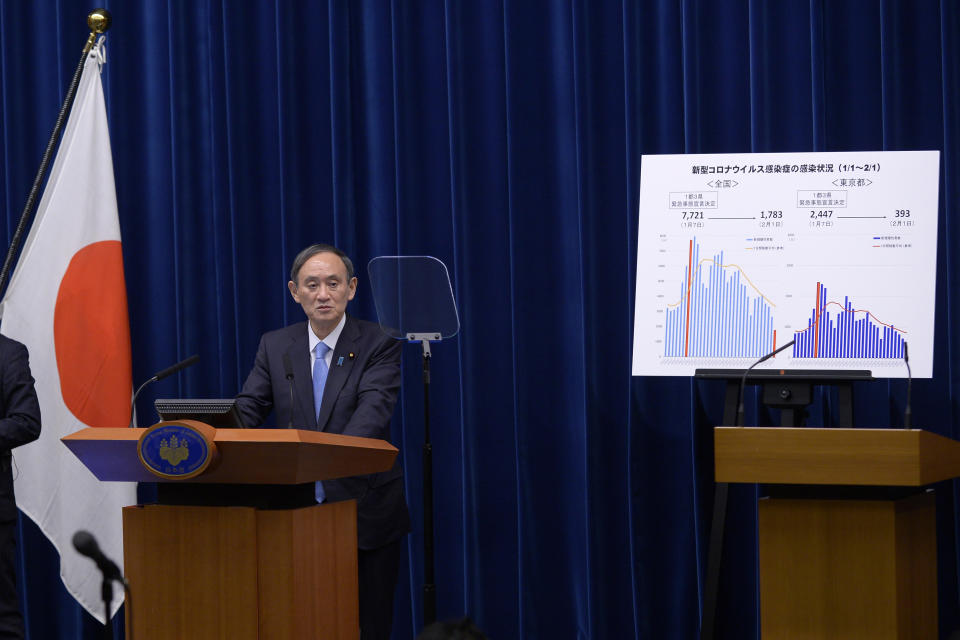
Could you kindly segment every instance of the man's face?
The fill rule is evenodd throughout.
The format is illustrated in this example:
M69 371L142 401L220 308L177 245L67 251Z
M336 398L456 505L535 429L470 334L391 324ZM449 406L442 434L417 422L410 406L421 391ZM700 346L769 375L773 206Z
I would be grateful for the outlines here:
M297 282L289 281L288 287L294 300L301 305L315 333L322 339L334 329L344 314L347 304L355 295L357 284L357 277L347 279L347 268L340 257L333 253L323 252L314 255L306 261L297 274Z

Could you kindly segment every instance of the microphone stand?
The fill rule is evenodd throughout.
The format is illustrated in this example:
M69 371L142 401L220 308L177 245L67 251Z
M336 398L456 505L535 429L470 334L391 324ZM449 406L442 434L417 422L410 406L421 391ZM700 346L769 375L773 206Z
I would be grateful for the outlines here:
M285 372L285 377L288 382L290 408L291 406L290 417L287 427L293 429L293 412L295 404L294 403L294 376L292 364L289 353L284 351L283 358L283 364Z
M159 372L139 386L134 394L131 404L131 415L130 428L134 428L135 418L135 407L136 401L142 390L150 384L165 378L179 371L184 368L191 366L200 360L199 355L195 354Z
M113 640L113 634L111 618L111 606L113 595L112 580L107 578L105 574L102 578L101 592L104 605L105 620L103 634L104 640Z
M123 585L126 595L130 595L130 587L128 582L121 572L118 566L101 551L93 535L83 530L79 530L72 536L72 543L76 551L94 561L101 574L102 579L101 588L101 594L104 605L105 616L104 620L103 637L109 640L113 639L113 630L111 620L111 606L113 598L113 581L118 581ZM132 634L128 632L128 637L132 638ZM130 603L128 599L128 609Z
M907 368L908 374L908 379L906 399L906 404L904 412L904 429L912 429L911 389L912 383L912 374L909 362L908 351L908 346L906 340L903 343L903 350L904 362Z
M103 632L103 636L105 640L113 640L113 628L111 614L111 605L113 597L113 589L112 584L114 579L107 577L106 573L102 572L101 596L103 601L104 606L105 620ZM124 588L125 598L128 618L130 622L130 628L126 630L126 636L127 640L133 640L133 611L132 594L128 581L122 577L119 580Z
M749 373L753 368L793 345L796 340L792 340L762 357L745 370L742 378L738 398L738 404L736 426L744 426L744 404L743 399L745 391L746 380Z

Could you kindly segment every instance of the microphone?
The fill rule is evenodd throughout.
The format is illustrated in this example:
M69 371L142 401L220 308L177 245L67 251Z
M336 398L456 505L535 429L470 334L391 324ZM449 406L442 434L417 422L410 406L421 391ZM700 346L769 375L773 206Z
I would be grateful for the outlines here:
M736 426L743 426L744 416L744 406L743 399L745 388L746 380L749 373L753 368L773 357L777 354L791 346L796 342L792 340L760 358L746 369L742 378L738 396L738 405Z
M130 427L134 427L134 411L137 398L143 389L150 384L160 380L198 362L200 358L198 354L195 354L177 363L162 370L146 381L135 391L131 405L131 418Z
M908 346L906 340L903 343L903 354L904 362L907 368L908 376L908 380L906 402L904 413L904 429L912 429L911 393L912 377L911 369L909 364L908 351Z
M102 552L92 534L84 530L79 530L72 536L72 543L76 551L94 561L101 572L105 580L115 580L127 587L127 582L120 571L117 565Z
M164 369L156 374L150 381L158 381L198 362L200 358L198 354L195 354L171 366Z
M289 387L290 403L290 418L288 424L288 428L293 428L293 424L292 417L294 405L294 383L293 385L294 375L291 360L288 352L283 353L283 365L286 379L287 379Z

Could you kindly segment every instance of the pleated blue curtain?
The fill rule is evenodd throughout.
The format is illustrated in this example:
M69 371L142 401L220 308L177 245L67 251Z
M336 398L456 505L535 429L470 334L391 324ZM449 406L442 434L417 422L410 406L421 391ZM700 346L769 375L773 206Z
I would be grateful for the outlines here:
M914 424L957 437L954 283L960 238L951 216L959 200L960 10L950 1L524 1L106 1L114 17L103 80L107 94L130 306L135 383L188 354L200 353L202 363L154 386L137 402L141 421L150 422L154 397L231 397L242 385L262 332L300 319L302 313L285 291L289 263L299 248L316 241L334 242L355 258L361 280L353 314L375 317L364 265L375 255L434 255L449 265L461 316L461 334L434 347L431 421L435 468L437 581L440 617L471 615L493 638L694 638L703 602L712 490L708 430L722 418L722 385L679 378L630 377L638 203L641 154L908 149L943 151L934 379L914 384ZM10 238L85 36L86 7L64 0L0 3L1 242ZM394 638L413 639L421 624L423 405L419 349L408 346L393 438L401 449L414 525L401 573ZM757 638L755 486L732 488L717 636ZM25 610L31 638L97 637L96 625L62 592L54 552L29 521L22 520L20 553ZM941 631L958 627L956 501L953 483L938 485ZM900 425L904 384L875 382L855 388L858 425ZM835 397L823 390L812 408L811 424L830 424ZM774 421L750 396L749 421Z

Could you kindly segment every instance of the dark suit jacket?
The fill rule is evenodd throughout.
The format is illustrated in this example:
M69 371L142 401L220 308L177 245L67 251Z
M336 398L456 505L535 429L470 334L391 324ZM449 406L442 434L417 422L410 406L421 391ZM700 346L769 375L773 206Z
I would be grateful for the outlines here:
M38 439L40 432L40 410L29 365L28 352L24 345L5 336L0 335L0 521L9 522L16 519L17 511L14 494L11 464L11 449Z
M314 429L325 432L389 440L391 419L400 387L400 367L401 343L386 336L376 324L348 316L332 357L319 418L314 413L314 409L307 323L303 322L265 334L261 339L253 368L235 402L244 427L262 426L271 411L275 411L277 426ZM360 549L374 549L393 541L409 530L409 517L403 491L402 471L398 458L391 470L370 475L323 481L327 501L358 500L358 536ZM289 357L293 372L294 399L291 407L290 386L285 374L284 354Z

